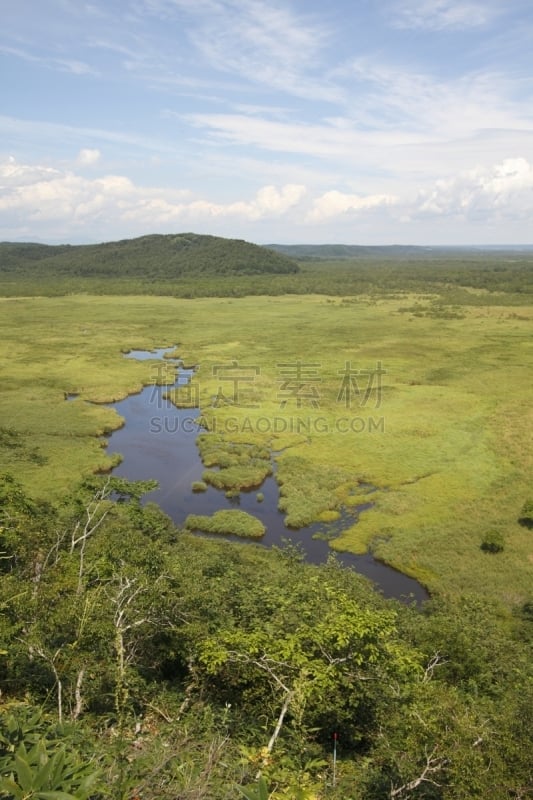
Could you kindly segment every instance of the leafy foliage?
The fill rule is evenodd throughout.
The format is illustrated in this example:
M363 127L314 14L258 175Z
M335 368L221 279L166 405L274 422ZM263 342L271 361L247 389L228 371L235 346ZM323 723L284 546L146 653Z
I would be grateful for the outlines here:
M268 784L262 775L257 782L257 787L240 787L239 790L243 797L247 800L269 800Z
M51 800L130 800L136 796L148 800L229 800L238 796L276 800L379 800L400 797L453 800L526 798L532 793L533 624L528 601L517 612L476 596L436 597L421 610L384 601L362 578L332 561L320 568L304 564L293 550L274 550L209 541L177 530L156 506L141 501L153 483L93 476L56 502L34 498L9 474L0 479L1 568L0 604L0 797ZM283 466L294 471L301 496L317 494L321 507L333 504L346 475L335 468L306 472L304 461L289 451L279 463L283 487ZM234 467L251 447L234 448L213 437L204 455ZM339 735L335 774L331 750L333 732ZM266 462L258 449L253 457ZM235 512L229 511L235 533Z
M74 731L47 724L40 714L25 715L23 706L3 717L0 722L0 797L8 797L17 800L85 800L96 797L93 790L100 777L99 769L89 762L84 762L83 758L73 747L71 737L75 737ZM66 743L59 738L66 738Z

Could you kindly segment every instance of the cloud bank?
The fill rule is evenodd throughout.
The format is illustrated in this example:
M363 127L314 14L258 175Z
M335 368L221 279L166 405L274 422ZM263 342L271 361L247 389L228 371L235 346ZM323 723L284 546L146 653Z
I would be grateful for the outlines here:
M482 220L489 225L503 219L515 223L530 219L533 212L533 164L523 157L507 158L489 168L468 170L435 182L431 187L420 189L415 196L342 192L334 188L319 193L304 184L266 185L258 189L254 196L225 202L196 195L187 187L175 189L139 186L126 176L114 174L89 179L75 170L36 164L23 164L10 157L0 163L0 237L5 238L35 236L51 240L72 239L83 241L95 240L94 231L100 240L139 235L149 232L171 232L185 229L203 231L216 229L224 235L237 235L254 240L254 224L283 219L301 232L307 231L309 240L332 224L353 224L369 217L387 224L393 221L397 230L426 220ZM90 166L101 157L97 150L81 149L77 163L81 166Z

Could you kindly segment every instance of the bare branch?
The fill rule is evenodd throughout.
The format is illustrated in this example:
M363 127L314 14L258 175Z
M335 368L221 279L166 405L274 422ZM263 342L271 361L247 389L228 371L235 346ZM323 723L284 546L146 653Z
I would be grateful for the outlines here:
M58 718L59 723L61 723L63 718L62 707L62 693L63 685L55 662L57 658L61 653L61 648L57 649L53 656L47 654L41 646L36 646L30 649L35 652L39 656L49 665L53 673L56 682L57 690Z
M293 696L292 692L289 692L286 696L279 715L275 728L269 741L267 747L267 753L270 754L279 735L286 714Z
M413 780L397 788L391 787L390 796L391 800L396 797L398 797L405 793L417 788L421 783L430 783L436 786L441 786L429 776L441 771L446 763L446 759L435 756L438 746L436 745L429 755L426 750L426 763L420 775Z
M438 651L432 657L426 666L422 680L423 684L427 682L433 677L433 673L436 668L443 665L447 663L447 660L443 658Z
M82 531L78 534L81 527L81 520L78 521L71 535L71 540L70 553L72 554L77 546L80 545L80 555L78 575L77 595L81 594L83 587L83 578L84 570L85 550L87 543L90 538L102 524L106 518L111 508L109 507L105 509L100 513L102 503L110 496L111 492L110 478L109 477L102 488L96 491L93 497L86 507L85 512L86 519Z
M263 765L264 765L273 748L281 730L285 716L287 712L293 696L293 692L288 692L285 697L282 707L278 716L278 719L274 730L267 745L263 759ZM256 775L257 780L261 774L261 768Z
M103 501L107 499L111 494L110 479L109 477L102 488L97 490L85 509L86 520L81 533L77 535L81 527L81 521L78 521L71 535L71 545L70 552L72 553L79 543L84 543L97 529L102 523L109 512L110 508L104 510L100 516L97 516Z
M75 706L72 713L72 717L75 721L79 717L82 711L83 705L83 700L81 690L83 682L84 675L85 669L81 668L78 673L76 681L75 690Z
M146 706L151 708L169 724L173 722L173 719L166 714L165 712L153 704L149 702L147 702Z

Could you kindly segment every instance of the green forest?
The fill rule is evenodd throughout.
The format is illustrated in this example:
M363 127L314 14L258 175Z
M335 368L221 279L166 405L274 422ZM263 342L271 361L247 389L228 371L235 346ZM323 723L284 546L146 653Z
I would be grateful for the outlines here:
M46 245L27 243L0 243L0 296L58 296L80 292L109 295L170 295L184 298L298 294L351 295L434 291L446 300L455 303L476 302L471 289L491 292L482 301L498 304L504 294L506 303L519 304L533 292L533 251L486 251L471 249L321 246L261 247L243 241L187 233L176 235L155 235L96 245Z
M104 478L86 481L58 505L30 499L14 481L4 476L1 488L2 514L1 743L2 796L18 798L261 798L261 785L275 798L501 798L530 796L531 772L533 608L531 602L511 611L474 596L434 599L423 610L382 600L361 577L332 561L323 568L304 565L296 549L271 551L197 539L176 529L155 505L140 506L139 497L147 487ZM336 771L331 760L335 733L338 737Z
M0 245L0 361L3 378L0 412L0 797L12 800L377 800L526 800L533 797L533 509L530 387L533 371L531 331L533 256L525 252L340 252L285 254L239 242L182 234L91 246ZM373 506L331 543L331 555L323 567L306 563L301 548L289 543L271 548L222 538L225 534L262 539L260 520L237 510L190 518L180 527L145 497L155 482L127 480L112 474L119 459L104 452L110 437L124 422L108 404L154 383L154 363L124 359L128 350L168 346L196 370L205 429L196 442L205 470L190 492L257 490L275 460L280 510L293 528L338 516L372 492ZM320 366L320 409L305 409L328 422L328 433L261 433L256 419L290 414L274 395L279 360L311 359ZM357 414L383 415L382 433L334 431L339 412L339 369L352 358L364 367L384 363L383 395L360 398ZM337 552L366 552L416 578L430 591L428 602L386 600L370 581L340 563ZM215 365L241 360L261 367L250 398L217 406ZM225 425L227 419L248 421L247 433Z

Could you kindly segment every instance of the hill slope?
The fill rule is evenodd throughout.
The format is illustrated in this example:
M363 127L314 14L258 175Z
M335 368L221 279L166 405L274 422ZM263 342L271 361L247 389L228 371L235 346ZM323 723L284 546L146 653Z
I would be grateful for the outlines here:
M162 279L175 279L181 276L289 274L299 272L298 265L287 256L245 241L190 233L174 235L151 235L102 244L73 246L69 245L54 246L26 243L0 243L0 272L19 277L67 277L136 277Z

